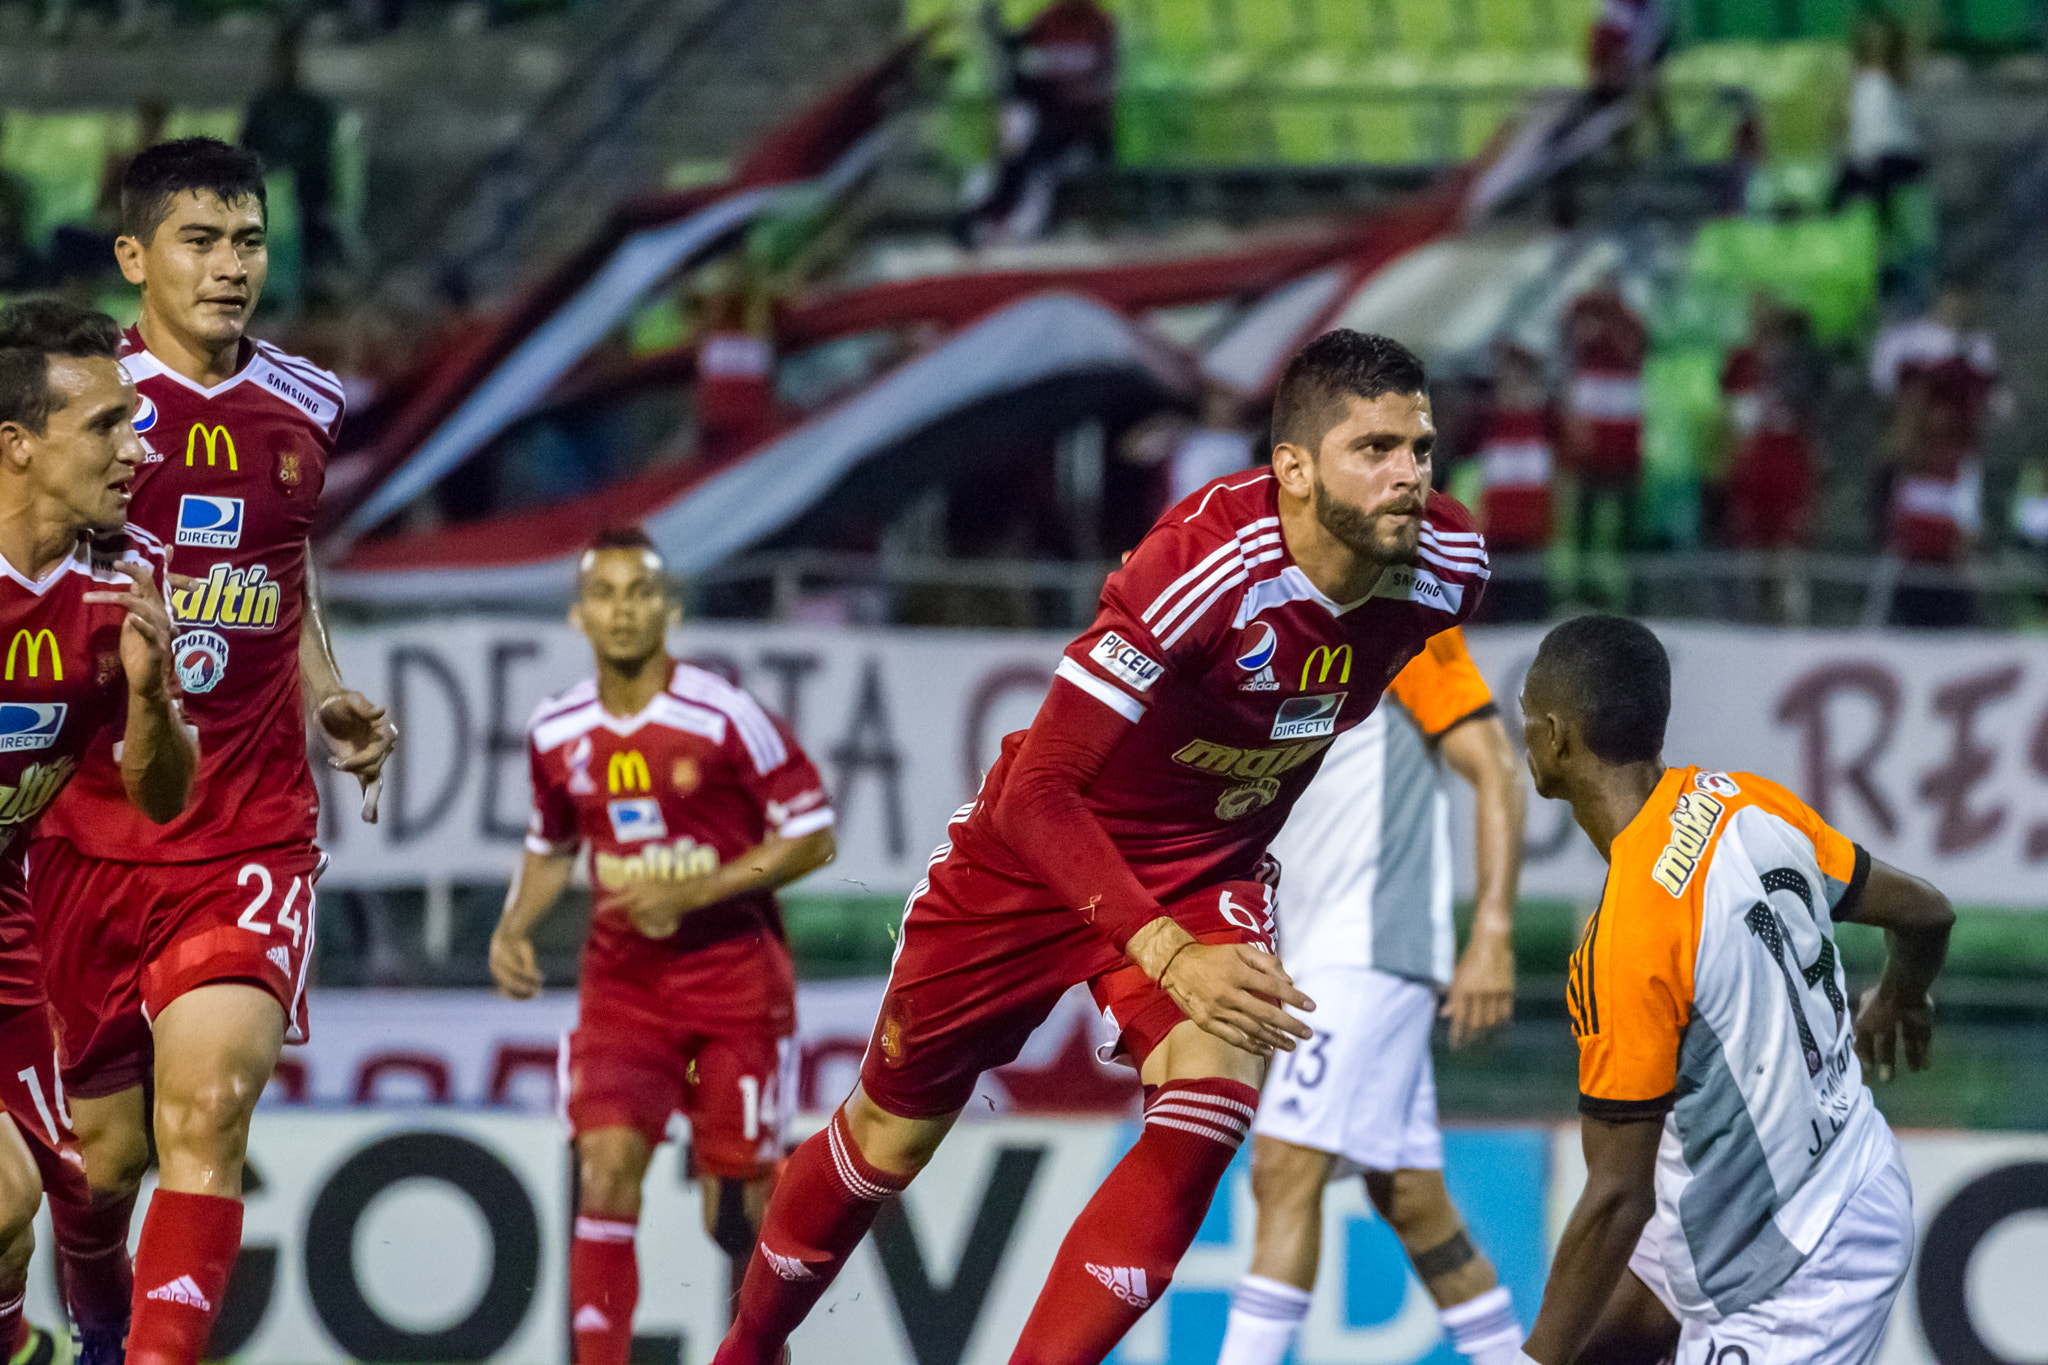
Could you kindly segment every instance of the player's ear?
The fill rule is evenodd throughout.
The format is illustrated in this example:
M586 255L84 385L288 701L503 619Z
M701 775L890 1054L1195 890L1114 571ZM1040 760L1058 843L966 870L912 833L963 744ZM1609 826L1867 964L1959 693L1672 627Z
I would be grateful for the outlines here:
M114 248L116 259L124 279L132 285L143 286L145 278L144 257L146 248L144 243L134 236L123 235L116 238Z
M14 421L0 422L0 465L11 471L19 471L28 467L33 435L23 424Z
M567 619L572 628L579 633L587 634L579 602L573 602L569 609Z
M1314 483L1313 454L1300 445L1290 442L1281 442L1274 445L1272 461L1273 473L1282 490L1292 497L1306 501L1312 494Z

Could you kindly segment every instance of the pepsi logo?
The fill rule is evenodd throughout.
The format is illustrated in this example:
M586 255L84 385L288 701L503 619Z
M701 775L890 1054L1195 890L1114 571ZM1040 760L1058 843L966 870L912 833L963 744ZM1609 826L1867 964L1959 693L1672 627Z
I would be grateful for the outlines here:
M1261 621L1256 623L1250 634L1251 643L1246 651L1235 659L1239 667L1248 671L1256 671L1270 666L1277 651L1277 635L1269 623Z

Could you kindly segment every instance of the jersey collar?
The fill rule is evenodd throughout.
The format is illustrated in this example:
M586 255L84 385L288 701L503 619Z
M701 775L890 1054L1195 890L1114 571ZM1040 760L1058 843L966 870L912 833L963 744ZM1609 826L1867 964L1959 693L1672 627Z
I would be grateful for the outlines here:
M83 569L89 571L89 545L81 538L72 554L61 560L40 579L32 579L19 571L4 555L0 555L0 571L8 579L39 597L69 573Z
M253 371L252 361L257 353L254 345L245 337L239 344L239 362L234 374L211 388L203 386L174 370L153 354L142 341L138 329L131 329L130 334L136 348L122 357L120 363L132 382L138 384L148 378L165 377L203 398L212 399L244 382Z

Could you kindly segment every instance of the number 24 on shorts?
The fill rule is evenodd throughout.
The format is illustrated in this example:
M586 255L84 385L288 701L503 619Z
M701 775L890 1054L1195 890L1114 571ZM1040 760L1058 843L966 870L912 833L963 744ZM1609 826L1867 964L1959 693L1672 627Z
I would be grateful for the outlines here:
M294 949L301 946L305 924L297 903L306 880L303 876L294 876L280 906L271 917L271 923L264 923L260 916L273 899L275 890L273 875L263 864L252 862L242 866L237 875L237 884L246 888L253 882L258 886L255 895L237 920L238 927L269 937L275 930L289 930Z

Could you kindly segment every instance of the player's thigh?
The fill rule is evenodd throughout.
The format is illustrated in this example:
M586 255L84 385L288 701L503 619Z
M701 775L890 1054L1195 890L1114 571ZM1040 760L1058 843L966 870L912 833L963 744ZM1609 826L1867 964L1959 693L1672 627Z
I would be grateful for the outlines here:
M326 860L312 845L294 845L190 865L165 865L151 875L162 886L144 930L141 996L161 1047L161 1021L180 997L200 988L233 982L272 996L284 1020L284 1039L300 1043L307 1037L306 972L312 955L316 929L316 882Z
M108 1097L144 1084L149 1078L151 1041L140 990L142 927L158 892L155 867L85 858L66 840L45 840L33 844L29 861L29 896L35 915L46 992L62 1026L64 1075L67 1092L74 1097Z
M584 1134L620 1128L636 1131L650 1150L664 1139L671 1116L684 1107L686 1075L690 1059L686 1041L679 1036L605 1018L601 1013L589 1012L568 1038L564 1111L574 1137L580 1142Z
M285 1015L274 996L254 983L217 980L182 992L152 1021L155 1038L155 1126L160 1150L200 1145L211 1158L219 1141L231 1137L238 1154L257 1101L271 1078L284 1041Z
M32 1221L44 1191L46 1172L54 1191L77 1203L84 1195L82 1160L64 1110L49 1016L41 1005L13 1011L0 1021L0 1104L10 1121L0 1142L0 1228L9 1236Z
M1316 1032L1291 1053L1276 1054L1253 1127L1254 1133L1336 1153L1352 1168L1382 1171L1441 1166L1441 1143L1435 1132L1434 1087L1429 1085L1429 1035L1436 997L1429 986L1369 969L1344 968L1302 973L1302 989L1318 1002L1318 1009L1304 1018Z
M698 1174L743 1182L766 1177L784 1151L785 1101L789 1088L784 1079L793 1053L789 1040L765 1031L700 1039L692 1050L692 1077L685 1091L684 1111L690 1122L692 1161Z

